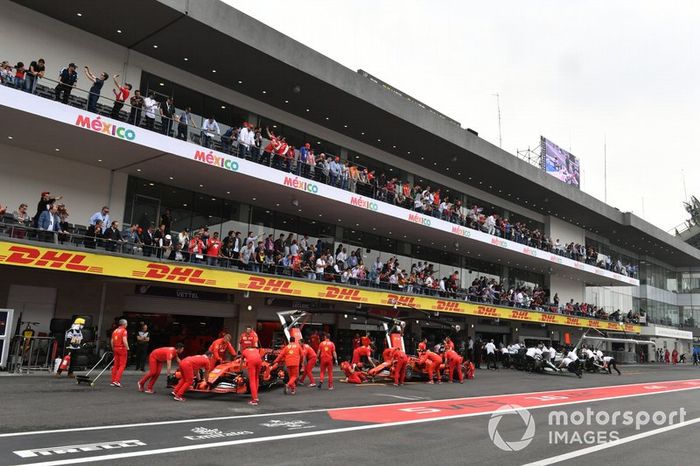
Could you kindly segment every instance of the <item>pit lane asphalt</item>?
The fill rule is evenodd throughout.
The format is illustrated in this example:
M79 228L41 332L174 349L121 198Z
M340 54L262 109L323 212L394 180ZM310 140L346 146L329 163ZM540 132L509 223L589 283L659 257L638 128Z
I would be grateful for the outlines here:
M347 421L329 421L324 411L305 413L255 417L248 416L390 403L589 387L682 379L700 378L700 369L688 365L675 367L650 365L622 367L623 376L598 374L584 375L583 380L571 375L538 375L509 370L477 371L476 379L460 384L434 386L418 383L399 388L382 384L357 386L337 383L335 391L300 388L296 397L284 396L279 388L261 394L262 406L254 407L247 405L248 398L223 395L189 394L187 403L176 403L166 394L164 377L159 380L155 396L136 392L135 382L140 374L128 373L123 379L126 389L108 387L108 378L98 381L97 387L78 386L72 381L42 376L0 377L0 405L3 421L0 425L2 433L190 419L194 422L148 427L148 445L182 445L184 436L196 437L210 435L213 428L228 436L190 441L233 440L246 436L238 433L264 430L269 435L297 434L306 430L352 427L360 424ZM526 451L513 455L496 449L486 433L488 416L471 418L309 437L254 444L150 456L147 461L157 464L228 464L233 456L256 452L246 460L252 464L296 464L299 445L311 453L297 459L299 464L326 464L331 461L366 460L369 453L391 464L446 461L513 464L531 461L567 451L565 445L538 444L537 437ZM55 434L43 444L30 436L19 436L0 439L0 464L28 464L48 458L22 460L10 452L23 449L140 439L144 434L135 427L118 430L71 432ZM626 406L649 406L649 410L671 409L676 401L682 400L690 418L700 416L697 390L667 394L621 400L596 402L585 405ZM688 445L690 458L700 455L700 441ZM221 422L196 422L198 418L234 417ZM118 464L143 464L143 458L122 459ZM698 429L684 428L675 433L685 435ZM533 412L536 420L544 410L537 410ZM634 445L624 445L633 451L638 452ZM512 433L519 438L516 424ZM595 453L605 458L606 452Z

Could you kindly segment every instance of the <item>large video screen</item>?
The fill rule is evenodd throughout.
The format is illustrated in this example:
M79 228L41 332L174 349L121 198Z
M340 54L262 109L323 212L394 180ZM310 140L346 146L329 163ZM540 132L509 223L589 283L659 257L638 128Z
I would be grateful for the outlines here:
M542 151L542 155L544 168L547 173L566 183L580 188L580 163L577 158L548 139L541 137Z

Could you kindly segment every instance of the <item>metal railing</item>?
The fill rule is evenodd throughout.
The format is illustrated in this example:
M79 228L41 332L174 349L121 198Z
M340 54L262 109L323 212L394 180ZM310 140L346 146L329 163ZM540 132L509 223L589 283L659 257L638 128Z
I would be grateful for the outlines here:
M54 357L56 352L55 343L55 338L51 337L39 337L37 336L27 337L19 335L12 338L11 343L8 361L8 370L10 373L23 374L28 374L37 371L52 371Z
M503 298L499 290L491 297L485 297L484 288L472 289L452 287L447 282L445 291L438 287L439 279L434 281L435 286L427 286L421 283L409 281L412 273L405 274L403 279L391 280L390 275L374 272L360 261L359 264L367 273L360 278L351 276L345 271L338 273L330 266L317 273L313 263L289 265L282 264L277 260L270 260L270 256L266 254L264 260L252 260L247 264L239 258L223 255L211 256L183 251L173 243L169 245L147 245L140 241L134 242L127 239L115 240L98 236L88 236L67 231L49 232L22 225L0 223L0 237L3 235L21 240L62 245L67 245L72 248L83 248L128 257L141 256L150 261L181 263L185 262L201 266L240 270L256 274L268 274L310 281L318 281L338 283L342 285L376 289L382 289L410 295L420 295L495 305L513 308L631 323L625 316L609 314L601 315L558 307L552 303L539 303L532 301L530 305L520 305L510 298ZM515 286L516 289L525 289L521 286Z
M300 161L297 151L294 157L281 156L263 151L268 140L264 139L260 147L245 148L235 140L226 141L222 136L218 142L212 136L204 147L216 149L234 156L294 174L298 176L353 192L459 225L484 232L490 233L482 219L471 218L468 208L460 205L452 210L440 212L436 205L426 205L422 210L414 207L415 185L410 190L406 197L399 183L393 192L376 178L371 182L367 177L369 168L348 160L349 164L356 166L358 173L357 178L329 173L321 163L307 164ZM107 101L112 105L112 109L103 104L96 103L97 112L139 126L170 136L174 136L202 145L202 135L196 133L202 129L193 124L184 125L186 129L180 134L181 121L178 112L171 118L154 114L157 118L143 126L145 109L132 108L129 102L123 102L123 107L114 113L116 100L101 95L98 100ZM598 267L626 275L626 273L613 267L616 262L614 257L609 266L565 250L559 250L552 247L552 242L543 236L538 238L528 232L521 235L514 224L507 226L497 226L491 235L515 241L543 251L550 252ZM89 100L72 94L65 103L78 108L86 108ZM37 94L50 99L55 99L57 91L40 84L37 89ZM70 90L89 96L90 91L75 87ZM49 82L59 87L59 82L45 77L40 82ZM454 200L465 199L465 195L458 193ZM326 157L335 158L329 152ZM191 115L202 120L200 115Z

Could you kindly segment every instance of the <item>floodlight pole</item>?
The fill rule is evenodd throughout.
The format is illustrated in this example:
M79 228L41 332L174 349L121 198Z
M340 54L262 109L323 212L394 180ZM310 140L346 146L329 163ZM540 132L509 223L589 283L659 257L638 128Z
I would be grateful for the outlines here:
M494 93L496 94L491 94L496 97L497 101L498 121L499 141L499 147L502 148L502 137L501 118L500 97L500 93Z

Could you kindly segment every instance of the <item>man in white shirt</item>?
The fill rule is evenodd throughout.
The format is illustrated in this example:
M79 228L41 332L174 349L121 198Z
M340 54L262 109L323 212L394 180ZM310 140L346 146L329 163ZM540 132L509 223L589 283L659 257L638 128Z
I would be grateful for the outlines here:
M559 367L567 367L568 371L576 374L578 378L582 378L582 366L576 353L572 348L560 364Z
M96 225L97 220L101 220L103 226L102 231L103 235L110 224L109 207L104 205L101 210L92 215L89 220L89 225Z
M541 359L542 351L539 347L529 347L526 352L526 366L529 371L534 371L539 359Z
M211 139L215 134L220 136L221 132L218 124L215 120L213 116L212 115L202 123L201 132L201 140L203 146L207 148L211 148Z
M485 224L486 232L491 235L495 235L496 229L496 220L495 216L492 214L486 218Z
M250 158L252 153L251 150L255 143L255 134L253 130L248 122L243 122L243 125L238 134L239 151L238 155L242 158Z
M150 130L154 130L154 125L157 111L159 114L159 104L157 100L155 100L155 93L151 90L146 97L143 102L145 121L145 127Z
M487 365L486 366L487 370L491 368L491 365L493 365L493 369L497 371L496 356L496 347L492 338L484 347L486 354L486 361Z
M605 356L601 359L603 360L603 365L604 369L607 369L609 374L612 374L612 369L615 369L619 376L621 373L617 367L616 362L614 358L610 356Z
M327 264L326 263L326 259L325 261L326 256L325 254L321 254L316 261L316 267L315 267L317 279L322 280L325 270Z

